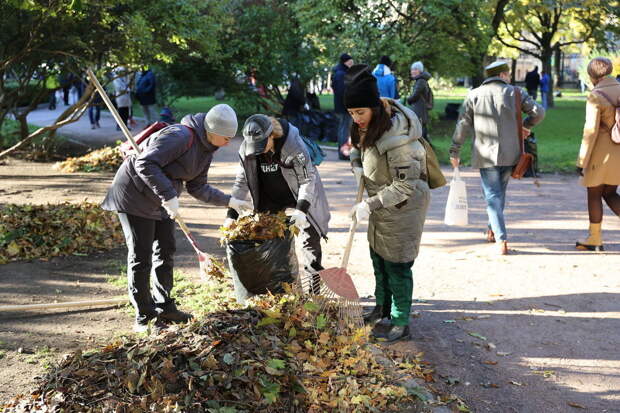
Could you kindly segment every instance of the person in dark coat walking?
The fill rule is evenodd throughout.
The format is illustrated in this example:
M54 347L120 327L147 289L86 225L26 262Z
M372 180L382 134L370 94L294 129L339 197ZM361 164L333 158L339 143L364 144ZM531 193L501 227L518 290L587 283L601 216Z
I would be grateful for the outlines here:
M136 310L134 331L139 332L147 331L149 321L155 319L159 322L185 322L192 318L190 314L178 310L170 294L173 287L173 256L175 252L174 219L178 214L180 194L184 183L189 194L195 198L206 203L224 207L228 206L240 211L253 208L249 202L236 199L209 185L207 177L214 153L218 148L228 144L237 131L237 119L234 111L228 104L215 105L209 112L185 116L179 124L171 125L145 139L140 145L141 153L128 156L121 165L102 204L103 209L117 212L124 232L128 251L127 275L130 300Z
M540 85L540 76L538 72L538 68L536 65L533 70L527 73L525 77L525 83L526 89L528 93L535 101L537 98L537 92Z
M428 110L431 98L430 99L431 91L428 82L431 77L429 73L425 71L422 62L418 61L413 63L411 66L411 76L414 83L412 89L412 94L407 98L407 102L417 116L422 126L422 137L430 142L428 135L428 125L429 121Z
M154 107L156 103L156 81L154 73L148 68L141 72L136 88L136 97L142 107L144 115L147 121L147 125L151 124L154 120L156 110Z
M338 147L339 159L343 160L349 158L341 152L340 148L347 143L352 120L343 102L345 88L344 77L348 70L354 63L352 58L348 53L343 53L340 57L340 63L333 68L332 79L332 89L334 96L334 110L339 120L338 133Z

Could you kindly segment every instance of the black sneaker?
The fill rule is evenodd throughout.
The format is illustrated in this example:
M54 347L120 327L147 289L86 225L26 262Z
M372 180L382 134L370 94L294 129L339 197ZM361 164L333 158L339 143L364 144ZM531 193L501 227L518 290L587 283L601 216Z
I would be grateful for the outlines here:
M364 322L367 326L375 323L385 317L389 317L389 310L384 309L384 307L380 305L376 305L371 312L364 314L363 317Z
M173 310L165 311L158 315L158 319L161 320L176 323L184 323L188 322L194 318L192 314L178 310L177 308Z
M157 319L154 321L141 321L135 320L133 327L133 331L136 333L147 333L149 332L157 334L168 327L165 323Z

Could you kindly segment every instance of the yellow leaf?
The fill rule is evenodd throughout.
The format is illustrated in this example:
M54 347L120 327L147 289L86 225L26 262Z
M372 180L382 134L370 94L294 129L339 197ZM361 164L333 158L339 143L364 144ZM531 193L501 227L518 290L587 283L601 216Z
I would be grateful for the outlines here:
M21 250L21 247L14 241L13 241L8 245L7 250L8 254L11 256L15 256L19 254Z

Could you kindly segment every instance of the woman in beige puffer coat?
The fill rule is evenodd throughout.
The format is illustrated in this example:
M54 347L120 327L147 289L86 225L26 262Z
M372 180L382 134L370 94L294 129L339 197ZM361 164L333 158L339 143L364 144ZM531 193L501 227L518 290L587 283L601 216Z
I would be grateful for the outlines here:
M346 84L344 102L354 121L351 133L354 148L351 153L351 162L358 181L362 179L369 197L352 208L358 222L369 218L368 237L376 284L375 290L376 308L364 317L367 323L373 323L384 317L391 317L391 327L384 334L373 328L373 335L392 341L410 336L408 323L412 300L413 281L411 268L418 253L422 232L430 197L426 174L426 154L423 144L418 140L421 136L421 126L416 114L393 99L380 99L375 79L366 65L352 66L345 77Z

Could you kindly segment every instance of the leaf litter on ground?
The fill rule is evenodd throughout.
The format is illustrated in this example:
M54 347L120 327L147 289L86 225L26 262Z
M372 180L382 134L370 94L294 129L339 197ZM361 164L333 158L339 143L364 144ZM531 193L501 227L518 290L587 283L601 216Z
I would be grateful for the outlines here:
M36 205L27 204L23 205L11 204L0 206L0 265L12 261L35 259L45 259L56 256L71 255L81 256L94 252L112 249L123 243L124 239L119 222L115 214L101 209L99 205L85 201L80 203L71 203L67 202L58 204Z
M248 308L222 305L220 310L206 314L190 324L165 330L156 335L124 338L92 351L67 354L58 365L52 368L31 394L18 396L4 406L9 412L51 411L112 412L155 411L160 412L320 412L347 412L396 411L411 404L416 398L415 393L397 384L396 376L403 375L426 376L430 370L417 357L411 358L401 354L390 372L375 360L369 348L366 329L351 330L345 335L339 325L338 309L332 306L320 306L313 300L296 295L287 285L287 294L258 296L250 299Z
M118 146L113 147L105 147L94 150L80 157L69 157L64 161L58 162L54 165L54 169L64 172L70 173L81 172L115 172L122 163L123 159Z

